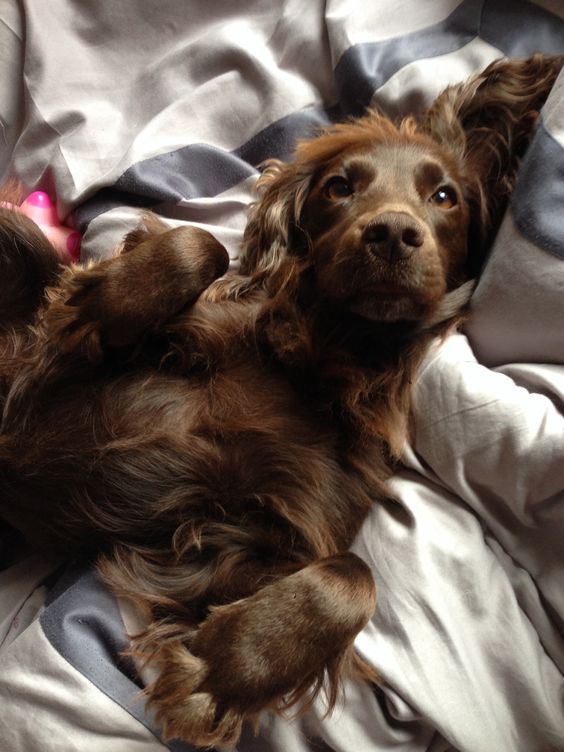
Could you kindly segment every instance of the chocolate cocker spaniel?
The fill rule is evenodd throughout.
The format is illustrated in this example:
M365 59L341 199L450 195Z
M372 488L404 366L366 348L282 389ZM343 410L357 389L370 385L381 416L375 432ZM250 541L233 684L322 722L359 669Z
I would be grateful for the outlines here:
M354 652L352 643L375 609L375 588L368 566L348 550L372 504L387 497L386 483L407 434L411 386L429 342L456 323L497 226L540 109L564 59L537 55L527 60L497 62L468 82L448 89L419 120L409 118L396 125L376 113L329 128L318 137L299 145L292 163L269 162L260 180L261 197L251 210L238 274L227 273L227 252L210 234L192 227L169 229L152 215L125 240L119 256L95 265L62 269L50 244L27 219L0 209L0 411L0 514L36 542L79 557L92 557L113 592L134 602L144 615L147 629L132 640L132 651L158 669L157 679L145 689L168 738L179 737L202 747L235 743L246 720L255 721L262 710L306 706L324 687L331 708L343 676L374 678L372 671Z

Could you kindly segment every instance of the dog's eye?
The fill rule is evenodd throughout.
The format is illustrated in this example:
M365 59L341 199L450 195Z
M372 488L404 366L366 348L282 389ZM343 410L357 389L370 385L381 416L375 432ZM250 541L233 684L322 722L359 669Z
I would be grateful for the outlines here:
M450 186L441 186L430 198L430 202L442 209L449 209L455 206L458 202L456 192Z
M353 189L347 179L341 176L334 176L326 182L324 190L327 197L332 200L338 200L352 195Z

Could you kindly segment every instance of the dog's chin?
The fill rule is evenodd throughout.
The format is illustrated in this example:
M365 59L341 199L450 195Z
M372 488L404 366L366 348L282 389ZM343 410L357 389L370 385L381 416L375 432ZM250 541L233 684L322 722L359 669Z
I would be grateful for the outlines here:
M357 295L349 301L348 307L350 311L369 320L381 322L416 321L420 323L423 328L429 328L455 318L461 314L468 304L475 286L475 280L469 280L453 290L447 292L432 300L419 298L413 293L402 291L389 292L385 294L381 292L365 292Z
M349 300L348 307L351 312L372 321L383 322L408 321L418 321L428 316L431 306L428 300L424 302L418 299L407 291L401 291L392 293L372 292L366 292L358 294Z

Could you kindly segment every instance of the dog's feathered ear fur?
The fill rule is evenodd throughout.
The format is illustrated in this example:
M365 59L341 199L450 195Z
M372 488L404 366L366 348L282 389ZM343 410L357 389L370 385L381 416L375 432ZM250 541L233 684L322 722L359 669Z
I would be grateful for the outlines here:
M241 262L241 273L266 272L278 266L281 260L294 250L300 236L299 229L299 219L309 188L312 176L309 167L296 161L287 164L275 158L264 163L262 167L263 171L257 183L257 189L260 199L251 207L244 235Z
M513 188L520 160L531 140L540 111L564 62L564 56L547 56L538 54L526 59L512 60L503 59L495 61L482 72L464 83L449 87L438 97L427 112L422 124L423 129L437 142L453 151L458 159L466 186L472 219L470 241L474 251L471 256L479 266L483 260L478 251L487 248L499 226L510 194Z

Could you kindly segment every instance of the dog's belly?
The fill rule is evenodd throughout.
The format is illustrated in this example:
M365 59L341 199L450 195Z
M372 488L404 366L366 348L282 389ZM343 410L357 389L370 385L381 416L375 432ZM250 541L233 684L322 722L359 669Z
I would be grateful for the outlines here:
M95 551L117 542L170 546L171 537L182 538L178 530L184 526L186 536L194 534L194 545L212 545L217 531L228 527L254 531L249 540L263 539L268 555L308 558L329 555L349 545L371 501L365 482L343 465L336 431L277 374L266 372L251 362L215 372L212 377L183 377L151 371L129 374L92 384L87 390L66 389L60 400L53 394L46 396L28 422L0 445L0 513L39 542ZM300 530L314 531L306 540Z

